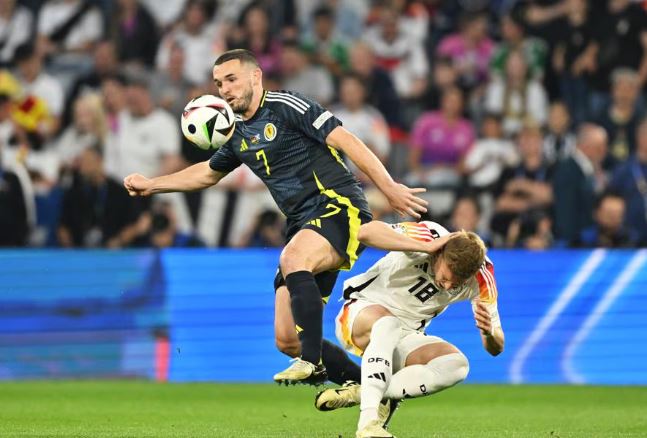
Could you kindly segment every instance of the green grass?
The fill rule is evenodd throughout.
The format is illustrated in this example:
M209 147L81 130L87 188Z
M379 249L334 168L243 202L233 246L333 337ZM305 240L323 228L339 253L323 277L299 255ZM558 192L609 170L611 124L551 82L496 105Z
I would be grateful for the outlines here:
M0 437L278 437L282 438L301 437L354 437L358 412L356 408L324 413L317 412L313 406L314 389L307 387L278 387L273 385L173 384L127 381L78 381L56 382L37 382L0 383ZM647 387L599 387L460 385L455 388L423 399L407 400L395 415L390 430L399 437L639 437L647 437Z

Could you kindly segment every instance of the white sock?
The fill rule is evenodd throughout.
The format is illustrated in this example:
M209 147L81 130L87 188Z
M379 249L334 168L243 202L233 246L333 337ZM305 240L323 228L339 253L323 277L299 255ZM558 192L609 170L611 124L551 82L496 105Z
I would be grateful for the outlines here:
M455 385L459 383L465 379L469 371L469 364L467 358L461 353L453 353L437 357L424 365L413 365L405 367L393 375L389 385L384 395L385 398L398 399L418 397L432 394ZM362 373L362 388L364 385L364 376Z
M371 329L370 341L363 354L361 368L361 377L362 381L361 390L360 417L357 430L364 428L369 422L378 418L378 408L391 379L393 352L401 337L401 328L399 320L393 316L385 316L376 321Z

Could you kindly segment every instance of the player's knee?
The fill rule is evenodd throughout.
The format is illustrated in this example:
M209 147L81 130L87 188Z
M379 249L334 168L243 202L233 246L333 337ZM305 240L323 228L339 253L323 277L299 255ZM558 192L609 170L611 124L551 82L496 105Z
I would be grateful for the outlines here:
M283 353L291 357L299 357L301 353L301 347L298 339L291 339L276 337L275 342L277 349Z
M446 366L446 375L448 382L449 386L455 385L465 380L469 372L469 362L467 358L464 354L460 353L452 353L445 358L447 359Z
M305 266L302 255L300 254L289 245L285 247L280 256L279 263L280 263L281 271L285 277L291 273L302 270L305 270Z

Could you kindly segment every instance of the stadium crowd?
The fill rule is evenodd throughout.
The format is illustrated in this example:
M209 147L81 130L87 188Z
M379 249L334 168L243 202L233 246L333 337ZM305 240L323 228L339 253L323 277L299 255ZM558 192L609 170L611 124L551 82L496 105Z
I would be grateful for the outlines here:
M645 102L647 75L647 16L644 3L627 0L467 0L461 1L425 0L5 0L0 3L0 246L119 247L148 246L282 246L284 221L264 186L247 168L241 167L212 189L201 193L169 194L146 200L129 198L120 181L133 171L149 176L164 175L211 156L189 143L181 136L179 120L184 105L191 98L216 92L210 75L214 59L227 48L247 48L255 53L265 73L265 88L298 91L323 103L382 159L393 176L410 185L427 187L428 219L477 232L493 247L634 247L647 245L647 123ZM359 174L376 219L399 220L367 178Z

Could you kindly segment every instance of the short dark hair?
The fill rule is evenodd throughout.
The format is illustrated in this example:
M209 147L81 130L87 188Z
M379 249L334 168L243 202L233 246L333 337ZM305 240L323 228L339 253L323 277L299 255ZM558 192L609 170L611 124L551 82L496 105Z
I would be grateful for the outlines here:
M234 49L225 52L218 57L215 62L214 66L220 65L226 62L233 60L238 60L242 63L247 63L259 67L258 62L254 54L250 51L246 49Z
M334 12L330 7L325 5L321 5L314 10L313 14L313 18L316 20L321 18L328 19L334 19Z

